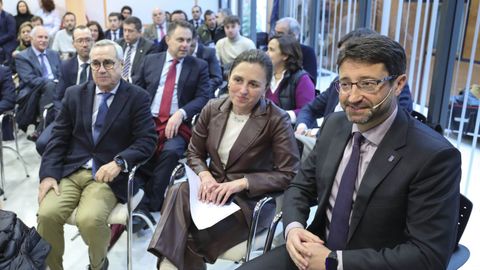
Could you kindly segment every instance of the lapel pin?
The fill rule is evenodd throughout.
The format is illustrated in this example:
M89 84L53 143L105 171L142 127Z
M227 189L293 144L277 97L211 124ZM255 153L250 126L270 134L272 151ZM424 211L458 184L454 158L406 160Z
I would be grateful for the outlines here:
M389 162L392 162L395 158L392 154L388 159Z

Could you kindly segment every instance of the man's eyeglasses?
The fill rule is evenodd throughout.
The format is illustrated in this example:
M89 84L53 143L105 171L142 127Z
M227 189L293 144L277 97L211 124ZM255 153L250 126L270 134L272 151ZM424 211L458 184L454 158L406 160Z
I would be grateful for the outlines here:
M352 89L353 85L356 85L357 89L363 92L368 93L375 93L378 89L378 87L381 83L395 79L399 76L397 75L391 75L379 80L371 79L366 79L355 82L339 81L336 82L337 87L336 88L338 92L345 93L350 93Z
M93 60L90 65L91 67L94 71L98 71L102 65L104 65L103 66L105 70L109 70L113 69L114 66L116 62L114 60L106 59L107 60L103 60L103 62L101 62L97 60Z

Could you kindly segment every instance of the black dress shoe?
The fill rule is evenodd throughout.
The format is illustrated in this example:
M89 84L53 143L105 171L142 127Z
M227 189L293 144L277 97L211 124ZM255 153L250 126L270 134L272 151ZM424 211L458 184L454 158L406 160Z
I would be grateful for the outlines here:
M148 229L148 226L144 219L138 216L133 216L132 221L132 232L135 233L136 233L143 229ZM152 223L154 226L156 223L156 222L154 218L150 213L151 212L141 209L138 209L134 210L134 213L141 214L144 216L146 216Z

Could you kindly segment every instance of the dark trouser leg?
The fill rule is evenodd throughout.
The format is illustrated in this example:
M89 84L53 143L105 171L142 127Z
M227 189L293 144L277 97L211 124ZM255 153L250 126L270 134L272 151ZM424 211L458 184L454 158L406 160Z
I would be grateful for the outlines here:
M285 244L274 249L263 255L258 257L253 260L242 265L237 269L248 270L261 270L265 269L286 270L290 270L298 269L293 262L290 257L286 249Z
M40 90L41 90L41 94L39 102L39 110L40 122L36 130L39 134L43 131L43 127L45 124L45 119L43 119L43 112L45 108L48 104L53 103L53 99L55 91L56 83L52 82L54 81L49 81L48 83L43 86Z

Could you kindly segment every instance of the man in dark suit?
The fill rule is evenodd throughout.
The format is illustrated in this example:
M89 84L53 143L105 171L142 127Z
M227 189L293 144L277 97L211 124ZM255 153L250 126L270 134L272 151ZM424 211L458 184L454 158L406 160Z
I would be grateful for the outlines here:
M303 57L303 69L307 71L310 75L315 85L318 74L317 69L318 69L317 64L317 60L314 49L312 47L302 44L300 44ZM282 35L289 34L294 35L299 42L300 34L300 25L297 20L291 17L284 17L277 21L275 27L275 33L278 35Z
M205 60L208 64L209 75L210 79L210 83L212 92L210 93L213 98L215 90L222 86L223 79L220 64L216 56L215 49L213 48L207 47L202 44L198 41L198 34L194 30L191 46L189 52L189 54L195 57Z
M0 65L0 114L2 114L6 111L13 109L15 105L15 87L12 78L12 74L9 68Z
M148 159L154 152L156 140L154 125L148 106L150 96L142 89L121 80L123 54L120 46L111 40L103 40L96 43L91 51L90 57L93 80L69 88L66 92L60 112L56 119L51 138L42 157L39 175L41 180L39 190L38 233L51 244L52 249L47 259L48 266L53 270L62 269L62 257L64 250L63 225L74 209L78 208L76 218L81 236L89 247L90 269L108 269L107 250L110 238L110 230L106 221L116 202L126 202L128 171L134 166Z
M156 51L156 49L152 41L147 40L142 37L141 28L142 30L142 23L140 19L134 16L130 16L123 22L123 26L124 38L117 41L124 51L124 63L122 71L122 77L131 83L131 79L139 69L141 63L146 55Z
M168 184L169 177L177 163L178 159L183 155L191 134L189 123L193 116L199 113L210 97L211 89L209 82L208 67L205 61L188 55L192 38L193 26L185 20L169 23L166 40L169 49L163 53L147 55L139 71L133 81L150 93L151 102L150 109L156 123L156 127L159 137L156 155L151 161L153 173L146 187L146 199L141 206L142 210L159 211L162 205L165 190Z
M144 30L143 37L153 42L157 45L159 44L166 34L168 25L166 20L165 11L159 8L154 8L152 12L152 17L153 23L150 25L146 26Z
M48 31L42 26L35 26L31 33L31 47L17 54L15 59L16 69L20 79L20 91L17 100L19 106L17 116L17 122L20 128L26 130L29 124L35 124L38 116L41 118L40 122L37 127L36 131L26 138L35 141L43 130L44 120L42 114L44 107L53 102L56 84L61 76L61 71L60 67L61 63L60 57L58 53L47 48L49 41Z
M3 0L0 0L0 65L2 64L6 66L10 66L12 59L12 53L17 46L16 33L16 25L15 18L9 13L3 10Z
M122 17L121 13L115 12L111 12L108 17L109 24L109 28L105 33L105 39L108 39L114 41L118 40L122 38L123 38L123 30L121 26L122 24Z
M192 8L191 12L192 14L192 19L188 21L193 25L195 29L197 29L202 25L204 24L204 20L202 18L202 10L200 6L198 5L194 5Z
M242 269L376 269L446 269L451 254L455 244L459 206L459 184L461 176L461 154L444 137L412 117L406 111L398 109L397 98L406 82L406 55L401 45L387 37L379 35L373 35L350 40L339 54L338 60L340 85L339 96L344 112L333 113L326 120L314 149L284 194L283 219L287 243L245 265ZM313 222L305 229L311 203L319 204Z

